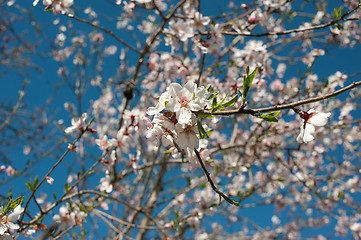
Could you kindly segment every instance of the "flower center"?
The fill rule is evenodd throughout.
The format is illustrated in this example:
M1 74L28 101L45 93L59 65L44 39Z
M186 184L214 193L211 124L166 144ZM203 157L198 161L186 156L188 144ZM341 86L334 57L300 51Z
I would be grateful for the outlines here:
M187 99L180 99L179 102L181 105L181 107L188 107L189 102L188 101Z
M303 120L304 118L304 121L309 123L310 122L310 118L317 114L317 112L313 112L309 114L310 113L305 112L301 112L303 113L300 113L300 116Z

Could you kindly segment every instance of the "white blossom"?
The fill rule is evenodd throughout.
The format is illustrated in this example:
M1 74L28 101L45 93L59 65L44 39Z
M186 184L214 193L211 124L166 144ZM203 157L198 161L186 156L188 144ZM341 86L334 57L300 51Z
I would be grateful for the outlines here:
M322 113L316 112L312 107L307 113L303 112L299 113L303 119L303 122L301 126L301 130L297 138L297 142L302 143L307 143L313 140L314 140L315 130L315 126L319 127L322 126L326 125L328 121L328 119L331 115L331 113Z
M66 134L69 134L78 129L80 130L81 129L85 126L85 122L87 118L87 113L83 113L81 117L79 118L72 118L71 122L72 124L73 125L69 127L64 130Z
M24 209L19 205L13 210L13 212L8 215L4 216L3 217L0 213L0 236L4 235L7 230L10 229L18 229L19 227L19 225L15 223L14 222L18 220L20 216ZM0 210L1 213L3 211L3 207L1 205ZM1 240L1 236L0 238Z

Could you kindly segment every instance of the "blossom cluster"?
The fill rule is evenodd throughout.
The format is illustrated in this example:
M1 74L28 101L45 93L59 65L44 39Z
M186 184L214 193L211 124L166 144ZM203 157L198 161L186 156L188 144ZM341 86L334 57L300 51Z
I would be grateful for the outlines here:
M197 117L194 112L210 107L210 102L208 99L208 93L204 86L198 87L193 81L189 81L183 87L177 83L171 83L166 90L166 92L162 93L156 106L148 108L147 113L149 115L155 115L153 119L152 123L148 122L148 130L146 136L150 141L156 141L160 138L163 145L168 146L173 144L177 146L182 152L192 156L195 149L199 149L199 137Z
M80 210L79 207L75 206L70 206L70 204L62 205L59 209L59 214L57 214L53 216L53 220L58 223L60 223L60 229L63 230L67 227L70 226L81 225L81 223L85 220L86 214L85 212Z
M61 14L65 14L73 17L74 13L73 9L69 8L73 5L73 0L43 0L43 5L46 6L44 10L51 11L55 14L54 15L61 13ZM35 6L38 4L39 0L34 0L33 2L33 6Z

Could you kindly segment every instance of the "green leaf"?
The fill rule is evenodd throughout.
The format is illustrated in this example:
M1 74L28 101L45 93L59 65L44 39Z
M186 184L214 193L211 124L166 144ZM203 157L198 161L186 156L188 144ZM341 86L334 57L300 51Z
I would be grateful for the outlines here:
M337 19L341 16L342 12L342 7L338 7L340 8L334 8L333 12L331 17L334 19Z
M33 186L34 189L37 185L39 180L38 177L39 176L35 176L33 183L32 187Z
M225 103L222 104L223 108L224 107L234 106L234 104L237 100L239 96L238 97L238 93L237 95L233 96L230 100Z
M257 66L251 74L249 74L249 68L247 65L246 71L247 75L245 76L244 77L243 87L242 102L242 106L246 101L247 95L252 83L256 73L258 69L258 67Z
M217 100L215 96L212 101L212 111L213 113L213 109L216 107L217 103Z
M197 121L197 125L200 137L199 135L200 140L201 139L204 139L209 137L208 132L212 132L210 131L206 132L201 123L198 119Z
M215 117L209 114L203 113L197 113L195 114L199 117L209 118L213 118Z
M266 121L270 123L277 123L278 121L278 119L274 116L277 116L280 112L281 111L276 111L274 112L262 114L255 115L259 118L261 118Z
M33 187L32 187L31 183L27 182L25 182L26 186L28 187L30 191L33 191ZM30 179L30 181L31 181L31 180Z
M219 93L218 91L214 92L208 97L208 101L209 100L217 96Z
M209 84L206 89L208 91L206 92L211 92L212 90L212 86L213 85Z
M13 210L22 203L22 202L24 198L24 196L21 196L19 197L14 200L10 200L5 208L3 209L2 216L5 216L6 215Z
M170 150L169 150L165 150L164 153L166 155L170 155L174 152Z
M70 187L68 183L66 183L64 187L65 188L65 192L68 192L69 188Z

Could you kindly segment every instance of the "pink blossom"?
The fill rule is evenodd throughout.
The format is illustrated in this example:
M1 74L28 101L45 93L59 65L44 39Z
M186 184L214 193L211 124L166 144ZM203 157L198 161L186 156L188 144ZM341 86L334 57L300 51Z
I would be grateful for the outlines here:
M52 177L48 176L47 175L46 180L48 183L48 184L52 185L50 184L53 184L54 180Z
M11 167L13 166L8 166L6 170L7 175L10 176L11 176L15 174L15 170Z
M111 142L111 140L108 140L108 139L107 135L105 135L100 139L96 139L95 142L99 147L101 150L105 151L110 146Z

